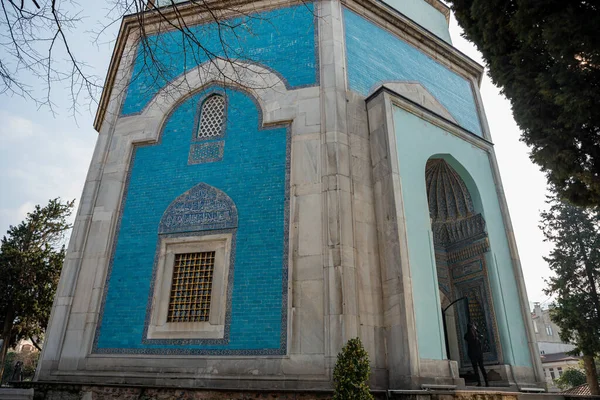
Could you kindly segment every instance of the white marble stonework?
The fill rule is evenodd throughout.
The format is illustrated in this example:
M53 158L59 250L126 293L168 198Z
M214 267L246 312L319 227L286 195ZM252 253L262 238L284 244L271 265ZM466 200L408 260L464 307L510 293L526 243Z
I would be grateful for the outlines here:
M123 28L117 46L122 60L114 62L97 123L99 134L77 214L36 377L38 381L116 383L193 387L261 389L330 389L333 367L338 353L348 339L359 336L369 354L372 370L371 386L375 389L418 389L423 384L463 384L456 361L423 359L419 357L405 216L403 212L402 188L393 134L392 102L402 103L408 111L453 132L474 146L488 150L498 183L498 197L505 214L507 235L514 259L513 267L523 301L527 300L518 257L480 96L476 98L486 141L458 130L455 119L423 86L415 82L383 82L385 90L375 91L368 99L348 89L343 18L343 5L363 14L410 43L414 43L471 82L476 95L483 68L415 24L381 6L377 0L321 0L316 2L320 77L319 86L290 90L277 74L257 64L239 64L237 68L218 59L181 75L159 92L139 115L119 116L135 53L137 34L135 28ZM262 126L289 124L291 135L287 354L279 356L222 356L134 354L94 354L92 350L121 203L134 144L156 143L168 113L185 99L209 85L224 85L242 88L255 98L262 113ZM180 327L186 338L219 337L222 333L222 311L226 282L222 279L213 304L216 317L205 326ZM534 360L534 368L520 367L502 369L507 382L532 385L545 381ZM156 290L156 308L151 329L156 338L172 337L161 325L168 287L159 281ZM240 1L248 11L298 3L287 0L253 2ZM226 259L230 238L221 237L215 242ZM206 17L184 14L191 22ZM168 259L168 242L160 255ZM168 268L160 269L168 282ZM224 262L222 276L226 276L228 265Z

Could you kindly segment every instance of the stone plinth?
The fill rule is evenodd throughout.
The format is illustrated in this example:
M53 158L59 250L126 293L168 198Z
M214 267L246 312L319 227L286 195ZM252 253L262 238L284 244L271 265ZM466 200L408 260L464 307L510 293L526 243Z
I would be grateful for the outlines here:
M34 390L30 388L30 389L3 388L0 388L0 400L29 400L34 398Z
M80 385L57 383L20 382L15 384L20 388L0 388L0 400L18 399L53 400L110 400L114 399L125 400L168 400L172 399L187 400L252 400L256 399L267 400L328 400L333 398L333 392L329 390L289 390L269 391L247 390L225 390L142 386L98 385ZM482 390L378 390L371 392L376 400L392 399L407 400L570 400L583 399L598 400L600 396L565 396L558 394L538 393L534 394L518 392L510 390L486 389Z

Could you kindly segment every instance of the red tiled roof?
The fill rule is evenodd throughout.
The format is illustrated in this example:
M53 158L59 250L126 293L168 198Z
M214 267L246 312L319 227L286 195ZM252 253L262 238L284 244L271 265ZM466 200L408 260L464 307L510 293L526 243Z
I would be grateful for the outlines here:
M547 354L541 355L541 359L542 363L556 362L561 361L577 361L581 359L581 357L568 355L567 353L563 352L559 353Z
M584 384L572 388L562 392L562 394L576 395L591 396L591 392L589 387L588 384Z

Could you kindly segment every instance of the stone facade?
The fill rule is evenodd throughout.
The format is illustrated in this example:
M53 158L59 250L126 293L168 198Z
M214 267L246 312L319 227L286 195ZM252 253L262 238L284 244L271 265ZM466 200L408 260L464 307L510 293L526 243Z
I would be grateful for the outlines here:
M550 318L550 309L542 309L540 303L534 303L534 309L531 316L534 326L534 331L538 345L540 355L560 353L572 351L575 347L573 344L563 342L560 338L560 329Z
M487 300L485 313L495 344L494 369L505 384L534 385L543 382L520 266L478 86L483 69L446 42L388 5L374 0L298 2L286 0L232 2L222 16L245 28L239 37L227 33L218 40L241 42L249 58L228 61L217 45L214 59L182 56L196 50L180 46L177 31L159 32L149 10L147 31L170 52L156 55L171 63L168 73L156 76L138 42L137 18L125 17L96 121L99 136L79 208L38 372L38 381L250 389L329 389L336 356L347 339L360 336L370 356L373 389L409 389L437 383L463 385L467 366L444 342L444 323L440 290L444 277L437 265L425 181L425 163L430 159L444 159L459 175L473 198L473 208L487 223L478 225L489 240L478 255L486 266L480 287ZM169 246L203 246L223 239L221 262L214 265L221 274L212 297L211 320L171 329L155 309L168 307L169 258ZM177 13L208 46L214 46L220 32L208 16L197 12L191 3L181 2ZM204 106L212 96L223 96L225 118L211 124L223 129L199 136ZM454 344L461 342L462 316L456 315L449 335ZM427 13L448 11L435 0L427 2Z

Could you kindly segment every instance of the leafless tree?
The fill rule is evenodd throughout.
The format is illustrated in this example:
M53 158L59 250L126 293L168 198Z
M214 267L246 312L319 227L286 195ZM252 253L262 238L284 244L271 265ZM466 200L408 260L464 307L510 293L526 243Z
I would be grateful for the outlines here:
M60 8L55 0L46 1L38 0L0 0L2 11L0 18L0 93L23 96L40 106L47 106L53 111L52 90L56 84L67 82L71 89L71 96L74 104L84 94L94 99L101 87L98 78L88 72L88 66L71 51L67 37L67 31L74 29L81 20L79 15L70 11L76 9L70 1L63 1ZM35 82L35 86L25 83L27 81Z
M68 88L71 111L75 115L83 108L95 109L104 82L85 61L85 57L75 52L68 36L76 30L81 31L85 10L73 0L0 0L2 11L0 18L0 93L25 97L40 107L47 107L54 112L53 89L58 85ZM224 66L238 75L255 62L240 44L240 32L248 29L248 20L264 19L264 15L240 6L238 2L207 0L108 0L106 13L99 17L90 44L98 45L105 40L115 40L104 36L125 16L132 15L136 19L139 32L138 59L143 60L142 68L137 72L160 86L175 79L171 63L157 55L168 50L171 43L158 33L174 31L179 42L178 49L184 49L185 64L217 70L224 81L231 80L223 70ZM207 43L202 30L188 22L191 14L203 16L202 26L210 26L211 34L217 34L219 44ZM140 77L133 75L132 80ZM185 9L185 14L179 9Z

